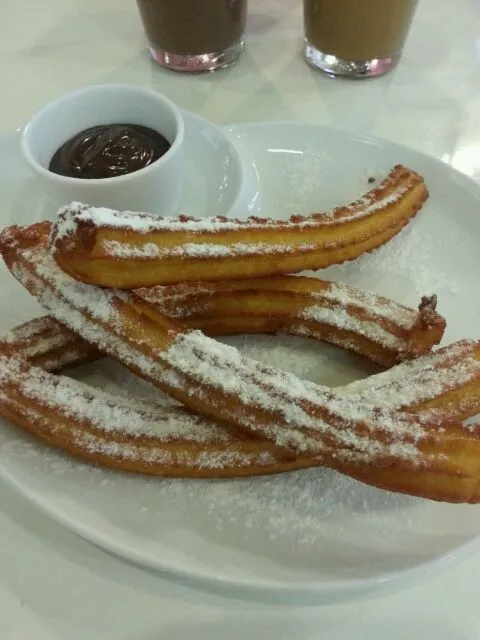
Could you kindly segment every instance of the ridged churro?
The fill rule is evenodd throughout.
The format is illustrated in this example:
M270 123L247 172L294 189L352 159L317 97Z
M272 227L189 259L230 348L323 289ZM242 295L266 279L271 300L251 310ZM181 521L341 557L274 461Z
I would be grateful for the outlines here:
M173 406L159 406L145 401L127 400L90 389L79 383L60 379L75 401L69 401L69 408L75 407L74 415L64 416L59 427L57 414L50 409L50 419L32 418L32 413L15 412L11 393L3 393L3 413L42 440L88 460L124 471L134 471L151 475L169 475L187 477L232 477L284 472L306 467L317 463L313 458L296 456L267 442L252 439L240 430L225 432L220 425ZM465 340L410 362L340 389L359 398L374 394L391 407L417 413L433 408L451 423L475 414L480 407L480 344ZM437 500L456 502L480 501L478 477L454 477L450 474L418 470L400 470L337 461L334 468L367 484ZM55 371L67 364L76 364L84 360L80 340L70 331L51 318L45 317L24 324L12 331L4 340L11 353L34 360L46 369ZM36 395L43 403L59 382L53 375L49 379L37 371ZM90 420L85 421L85 401L90 403L93 394L96 406L88 408ZM144 435L145 416L149 416L149 436ZM31 397L22 397L24 407L33 401ZM7 382L12 375L4 366ZM76 363L72 357L76 349L79 355ZM101 356L91 350L90 357ZM96 421L92 433L92 416Z
M195 411L261 436L279 446L316 457L323 464L334 467L336 461L409 469L425 468L429 471L469 476L477 472L477 440L475 435L455 425L439 424L437 417L421 417L395 411L372 401L359 403L344 394L299 379L292 375L241 357L236 350L211 340L199 332L183 329L155 308L133 294L81 285L62 272L44 249L39 226L24 230L10 229L2 234L2 254L13 274L33 293L50 313L74 331Z
M410 169L397 165L383 182L356 202L326 213L317 213L307 217L295 215L288 220L252 217L243 220L229 219L224 217L196 219L183 216L173 219L111 210L74 203L61 211L52 233L52 241L56 261L63 270L82 282L125 289L192 281L213 281L257 277L298 272L308 269L318 269L351 260L382 245L393 237L416 215L428 196L423 179Z
M242 333L286 333L323 340L364 356L385 368L428 352L442 339L446 320L436 312L436 296L424 297L416 310L406 307L384 297L344 284L297 276L276 277L207 283L192 283L139 289L134 292L144 299L158 306L160 310L191 328L201 329L206 335L215 336Z
M231 477L277 473L312 466L315 462L310 458L295 455L288 450L244 436L238 429L226 430L212 421L191 413L179 407L159 405L136 399L117 396L90 387L75 380L51 374L33 365L3 342L0 346L0 414L13 421L41 440L80 458L118 470L153 475L189 477ZM57 356L52 352L45 352L47 365L54 363Z
M305 287L309 288L322 312L313 321L338 328L330 317L347 312L351 321L368 306L367 301L344 285L321 282L314 288L302 278L271 278L265 281L160 287L133 293L96 288L75 281L59 269L47 250L50 225L42 224L4 230L0 239L0 251L13 274L66 329L47 318L15 330L1 346L0 406L3 414L46 441L93 461L125 470L168 475L229 476L276 472L323 464L374 486L439 500L480 502L479 430L459 422L478 412L480 392L480 345L466 340L399 365L383 373L334 391L239 356L238 352L178 323L179 319L220 334L228 329L228 320L212 329L215 315L227 310L234 329L250 326L276 331L292 329L288 322L312 306ZM26 361L26 357L49 369L96 357L99 352L110 355L205 418L171 406L160 410L178 412L174 423L179 429L179 416L202 423L208 459L216 437L225 447L215 463L209 461L199 470L199 448L180 433L160 440L145 433L130 434L110 419L115 406L130 412L129 424L151 418L161 408L111 396L46 372ZM396 362L426 352L441 336L445 324L434 310L434 300L425 299L417 312L398 307L387 301L369 310L368 321L373 317L383 331L417 347L410 351L397 348ZM69 394L79 402L75 420L64 396ZM238 324L232 322L247 301L250 307ZM418 323L423 330L411 343L412 329ZM235 300L232 292L241 293L241 304ZM166 461L166 444L173 446ZM264 297L266 308L255 302ZM309 332L313 337L324 338L321 333ZM290 296L291 304L281 308Z

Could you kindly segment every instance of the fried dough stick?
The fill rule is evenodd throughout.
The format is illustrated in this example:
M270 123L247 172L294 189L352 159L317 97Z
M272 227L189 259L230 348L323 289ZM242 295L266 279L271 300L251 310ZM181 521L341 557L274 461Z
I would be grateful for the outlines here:
M127 403L127 411L134 424L145 424L145 414L152 416L150 426L157 434L165 424L175 429L175 442L141 435L141 428L136 427L137 435L126 434L119 429L118 414L113 428L105 424L105 417L115 406L117 413L124 400L91 389L73 381L64 381L76 395L74 425L71 414L59 421L59 415L52 416L50 423L38 408L36 416L21 410L31 398L21 398L21 404L15 401L12 391L6 391L0 379L0 412L41 439L84 459L121 470L157 475L180 475L186 477L230 477L284 472L308 466L315 461L307 457L288 460L288 453L267 443L249 438L241 432L226 432L212 421L204 420L176 407L160 407L132 399ZM420 359L415 364L415 372L411 363L400 366L391 371L349 385L342 390L357 394L383 391L387 401L408 411L421 411L434 405L438 410L445 405L445 394L453 391L453 383L468 388L480 375L480 344L463 341ZM421 470L413 471L373 467L349 463L335 468L367 484L390 490L433 499L454 502L476 502L480 500L480 483L478 477L466 478ZM4 343L4 349L8 345L7 355L26 356L48 370L58 370L67 363L76 364L73 354L82 341L53 319L46 317L28 322L12 331ZM91 404L92 393L97 398L103 395L102 422L91 431L91 424L79 415L78 408L87 398ZM457 404L446 402L450 420L466 416L464 399L456 393ZM36 371L41 400L45 402L44 389L50 390L58 384L58 378L52 376L50 380ZM395 388L410 379L414 385L410 405L405 406L406 399L395 394ZM438 388L444 368L448 385L438 395ZM77 351L79 361L83 361L82 349ZM191 439L182 443L182 432ZM7 371L3 362L2 368L9 384ZM94 419L101 412L93 410ZM192 446L192 436L199 441ZM86 418L92 419L92 409ZM480 392L477 388L477 407Z
M261 436L280 446L315 456L321 464L334 467L350 462L412 470L422 468L431 472L450 473L459 477L471 477L478 472L478 442L476 436L455 425L439 424L438 415L435 419L415 417L374 404L357 402L337 392L300 380L296 377L241 357L236 350L219 344L200 333L183 329L136 296L82 285L72 280L58 269L45 249L45 238L39 225L24 230L10 229L3 233L1 240L3 256L14 274L56 318L87 339L195 411Z
M0 414L14 422L44 442L85 460L118 470L151 475L183 477L233 477L278 473L315 465L315 460L306 456L298 456L287 450L246 436L240 430L226 429L212 421L175 406L163 406L132 398L126 399L88 386L70 378L51 374L31 364L11 344L1 343L0 348ZM43 354L50 366L59 355L48 351Z
M316 213L308 217L292 216L288 221L254 217L240 220L222 217L198 219L182 216L178 218L162 218L128 212L118 212L76 203L62 210L52 233L55 258L63 270L82 282L125 289L200 280L214 281L237 279L240 273L244 279L319 269L354 259L388 242L417 214L429 195L422 177L407 168L398 164L381 184L357 201L328 213Z
M436 296L423 297L417 311L381 296L344 284L297 276L279 276L262 279L252 279L211 283L193 283L138 289L134 293L156 305L163 312L191 328L198 329L211 336L228 335L240 333L287 333L323 340L359 354L385 367L425 354L442 339L446 324L444 318L436 312Z

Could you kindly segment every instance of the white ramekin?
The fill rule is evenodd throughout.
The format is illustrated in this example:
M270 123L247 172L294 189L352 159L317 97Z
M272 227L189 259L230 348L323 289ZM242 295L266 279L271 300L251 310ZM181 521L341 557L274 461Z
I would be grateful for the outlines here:
M21 148L26 161L41 182L46 194L59 206L75 201L121 210L143 211L168 216L177 214L182 192L184 124L180 111L169 99L154 91L139 87L120 84L107 84L90 86L70 93L46 105L34 114L22 131ZM152 128L164 136L171 144L170 149L159 159L147 167L126 175L102 179L84 179L62 176L49 171L48 167L52 157L59 147L74 135L92 126L115 123L134 124Z

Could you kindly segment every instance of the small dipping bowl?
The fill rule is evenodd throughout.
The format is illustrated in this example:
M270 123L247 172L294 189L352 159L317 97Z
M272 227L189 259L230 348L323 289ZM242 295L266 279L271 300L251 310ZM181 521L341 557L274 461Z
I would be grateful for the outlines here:
M35 113L23 130L21 138L21 150L28 164L41 182L44 191L55 207L66 205L73 201L120 210L142 211L167 216L178 214L183 184L183 160L184 122L179 109L169 99L154 91L129 85L117 84L106 84L87 87L68 94L46 105ZM164 155L144 168L127 174L113 177L87 179L60 175L49 170L50 163L57 150L72 137L91 127L121 123L147 127L161 134L171 145Z

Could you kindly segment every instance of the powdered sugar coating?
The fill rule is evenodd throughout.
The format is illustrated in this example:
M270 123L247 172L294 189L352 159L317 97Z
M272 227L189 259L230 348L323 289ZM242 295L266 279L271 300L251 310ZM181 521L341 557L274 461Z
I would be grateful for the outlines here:
M38 250L23 250L24 256L45 283L36 283L37 297L53 316L90 342L98 344L101 350L110 353L158 384L169 389L188 389L191 396L203 398L205 403L213 402L208 388L235 395L243 403L240 411L223 408L225 417L248 428L257 428L254 406L273 414L262 427L262 433L279 445L293 447L298 451L325 453L326 442L335 442L335 450L347 447L369 459L389 455L414 461L420 453L414 442L426 435L423 426L417 421L366 404L361 407L325 388L302 381L295 377L241 357L235 349L222 345L195 331L177 335L171 347L155 361L118 338L122 333L121 320L114 315L109 332L100 325L113 316L109 308L116 293L78 283L61 271L50 255ZM12 271L23 282L32 277L19 262ZM72 310L72 306L86 310L100 322L89 322L83 314ZM372 435L359 434L355 430L355 422L360 420ZM327 422L323 419L326 405L331 415ZM380 442L373 434L384 433L384 441ZM313 437L308 433L313 429L317 435ZM123 300L126 294L118 293Z
M140 246L131 246L114 240L106 240L101 243L106 254L118 258L163 258L168 256L198 258L210 258L229 257L242 255L275 254L312 251L316 248L315 244L304 243L294 247L290 245L271 245L259 242L251 243L234 243L227 245L208 243L197 244L188 242L172 248L161 247L153 243L146 243Z
M0 355L0 385L14 383L27 397L38 400L49 407L79 421L85 420L97 429L105 433L119 432L135 436L147 436L163 441L182 440L199 443L210 442L225 443L231 441L228 432L208 420L175 407L165 407L130 397L116 396L63 376L54 376L37 367L24 368L22 359L17 356Z
M182 216L175 218L153 216L146 213L119 211L103 207L95 207L79 202L74 202L58 210L58 220L55 231L56 238L61 239L75 231L78 223L90 222L96 227L104 227L126 229L145 234L157 231L183 231L191 233L233 231L247 227L251 229L265 229L275 226L283 226L287 225L302 228L333 224L339 209L317 214L301 220L294 216L288 221L277 220L270 218L229 219L224 217L197 218ZM379 193L375 190L350 205L342 208L342 221L349 221L366 217L397 202L411 189L411 184L409 182L397 184L391 193Z
M279 279L238 281L234 287L229 283L189 283L138 289L136 294L157 306L171 317L185 319L205 313L217 297L241 295L246 292L250 295L258 292L267 295L286 295L287 301L298 300L296 307L289 307L288 320L298 319L353 332L395 353L402 358L411 351L412 332L421 331L435 325L440 325L445 321L432 308L419 312L378 295L366 292L346 284L313 280L321 283L323 288L318 291L313 283L310 290L303 285L308 279L294 276L284 277ZM299 335L315 336L315 327L301 324L289 326L289 332ZM347 347L344 335L336 342L333 333L328 340ZM359 348L352 342L350 349L355 351ZM264 315L270 315L267 307Z
M261 451L257 453L245 453L239 450L215 448L212 440L207 439L206 443L212 445L212 449L197 452L193 456L186 452L173 451L163 446L145 446L142 442L115 440L107 437L115 431L104 428L99 429L99 433L91 432L85 429L80 425L70 425L68 435L73 445L94 456L99 455L116 460L137 462L140 458L145 465L152 465L166 467L171 467L175 465L183 465L187 468L193 464L198 470L217 470L227 468L243 467L252 465L263 466L274 464L275 460L269 452ZM52 423L40 413L29 407L27 408L17 403L8 395L0 392L0 402L12 407L19 413L28 418L31 424L39 425L46 433L52 428ZM159 438L154 434L147 434L158 442ZM53 424L53 431L59 430ZM144 435L139 433L131 435Z
M455 344L441 350L437 353L428 354L411 361L407 361L391 369L371 377L350 384L340 389L343 394L356 396L359 402L375 400L376 403L386 406L398 408L411 407L442 394L453 388L461 386L476 377L480 377L480 361L473 355L476 345L475 341L463 340Z
M69 344L70 340L69 336L59 333L47 336L43 336L40 340L32 340L29 344L24 347L23 351L26 357L31 358L46 351L62 347ZM14 334L9 334L3 339L7 344L17 342L18 336Z
M368 309L377 316L385 319L408 330L416 321L418 317L418 313L414 310L377 295L342 283L332 282L320 295L321 297L335 302L345 307L359 305Z
M158 392L151 386L147 400L139 400L141 380L123 370L121 366L111 361L100 392L70 380L45 375L41 370L37 370L37 379L33 378L33 389L24 384L22 391L55 407L67 407L66 414L81 420L88 419L100 432L155 436L159 440L200 441L209 445L213 443L232 442L225 432L206 418L199 431L197 424L184 424L194 416L172 405L158 407ZM381 397L383 406L408 410L418 401L431 399L458 385L467 383L480 375L480 362L473 355L476 351L476 343L466 340L445 348L440 351L373 377L350 385L339 391L355 394L358 403L371 400L373 386L376 403ZM200 469L219 469L274 464L275 460L269 451L242 452L235 448L219 449L209 446L208 451L197 453L193 462ZM139 457L139 445L107 440L104 436L73 430L73 440L76 445L93 454L98 453L123 460L134 460ZM12 332L28 344L37 335L45 333L64 337L66 344L76 340L75 336L48 318L42 318L18 328ZM181 455L173 455L160 447L149 446L141 455L144 463L168 466L182 461ZM130 429L135 421L144 424L146 414L162 421L160 437L158 431ZM342 459L360 462L368 461L364 455L344 449L337 452ZM124 371L120 387L113 382L110 375L112 367L119 372ZM60 392L59 383L68 384L67 392L52 396L50 386ZM4 365L4 379L11 382L13 368ZM125 405L127 410L127 429L122 419ZM84 400L91 403L90 412L84 409ZM39 353L48 352L48 344L44 343ZM193 463L187 456L182 462L188 466ZM12 343L14 347L25 353L25 348ZM468 425L467 430L474 432L477 427ZM184 427L191 430L185 438ZM41 389L48 389L49 393L45 396ZM138 419L134 412L143 412ZM407 388L409 393L402 393L402 388ZM98 422L92 420L92 412ZM60 366L57 360L53 366ZM95 401L90 401L93 394Z
M362 335L375 342L393 350L400 351L406 342L400 338L393 335L377 323L372 321L361 320L350 314L344 309L333 309L317 305L312 305L303 310L299 315L300 318L305 320L323 323Z

